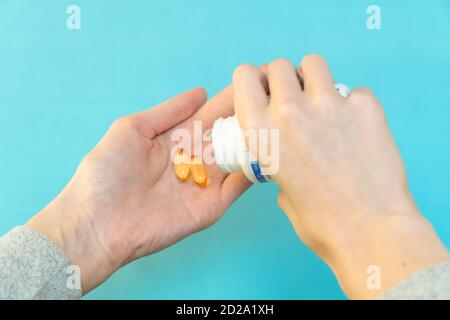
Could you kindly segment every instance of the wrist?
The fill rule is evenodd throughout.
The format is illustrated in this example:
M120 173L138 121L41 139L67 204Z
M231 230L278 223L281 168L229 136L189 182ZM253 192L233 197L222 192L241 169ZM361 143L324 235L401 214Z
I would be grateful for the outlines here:
M66 201L59 197L47 207L29 221L26 225L42 234L54 244L62 250L72 265L77 266L80 270L82 294L86 294L104 281L119 267L119 263L112 259L109 248L105 248L102 244L101 238L94 226L89 220L87 214L83 212L82 206L77 206L71 201Z
M333 254L328 263L335 273L343 289L350 298L364 299L369 298L378 298L395 285L412 274L425 268L450 259L449 253L439 239L430 223L416 210L400 212L388 214L384 213L366 218L355 226L355 231L342 238L331 251Z

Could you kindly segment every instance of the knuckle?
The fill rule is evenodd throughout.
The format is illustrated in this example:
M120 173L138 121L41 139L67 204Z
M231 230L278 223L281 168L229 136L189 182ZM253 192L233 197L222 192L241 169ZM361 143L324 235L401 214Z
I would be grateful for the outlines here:
M134 127L135 125L135 121L133 117L131 116L123 116L125 117L121 117L115 120L112 125L113 128L127 128Z
M256 67L250 64L245 63L238 66L234 71L233 75L233 79L236 79L242 76L242 75L251 74L255 72L256 72Z
M348 98L349 102L353 104L361 106L370 106L376 104L376 99L372 92L369 88L363 87L361 87L356 89L352 92Z
M290 61L284 58L279 58L270 63L268 67L270 73L270 70L285 68L295 68L294 64Z
M325 61L323 57L318 54L312 53L314 54L308 54L305 56L303 58L300 64L302 68L303 67L307 66L312 63L323 62Z
M369 117L374 117L382 119L386 117L382 107L375 96L370 89L366 88L357 88L352 92L348 98L350 105L360 112L364 114Z

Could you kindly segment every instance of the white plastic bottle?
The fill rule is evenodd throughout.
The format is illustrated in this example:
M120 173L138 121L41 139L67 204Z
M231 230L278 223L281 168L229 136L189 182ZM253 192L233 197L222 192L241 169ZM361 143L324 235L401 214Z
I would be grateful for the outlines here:
M235 116L232 116L227 118L219 118L214 122L211 134L212 143L214 151L216 163L221 170L226 173L230 173L242 171L249 180L254 183L257 182L263 183L264 182L270 181L270 176L264 174L256 158L249 151L246 145L243 137L243 133ZM335 86L337 91L344 97L348 96L350 92L349 88L343 84L336 84Z
M254 183L257 182L266 182L270 178L263 174L256 158L249 152L244 140L242 131L235 115L227 118L219 118L214 122L211 134L212 143L214 151L215 159L216 163L223 172L230 173L242 171L248 179Z

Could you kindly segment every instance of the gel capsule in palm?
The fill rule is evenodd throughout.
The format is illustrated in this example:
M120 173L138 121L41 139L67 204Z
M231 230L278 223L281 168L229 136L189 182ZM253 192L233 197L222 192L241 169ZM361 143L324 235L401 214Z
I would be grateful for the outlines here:
M190 171L190 160L188 156L184 150L183 149L179 149L176 154L174 160L175 164L174 169L175 167L175 173L179 180L184 181L188 179Z
M193 156L191 159L191 174L194 181L197 185L202 186L206 186L207 182L207 175L206 170L203 164L197 157Z

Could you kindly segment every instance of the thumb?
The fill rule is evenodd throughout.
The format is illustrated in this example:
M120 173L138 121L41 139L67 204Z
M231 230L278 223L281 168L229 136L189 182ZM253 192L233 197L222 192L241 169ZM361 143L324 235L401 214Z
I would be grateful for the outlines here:
M181 94L147 110L132 115L140 129L147 137L152 138L174 127L194 114L207 100L207 95L204 88L199 87Z

